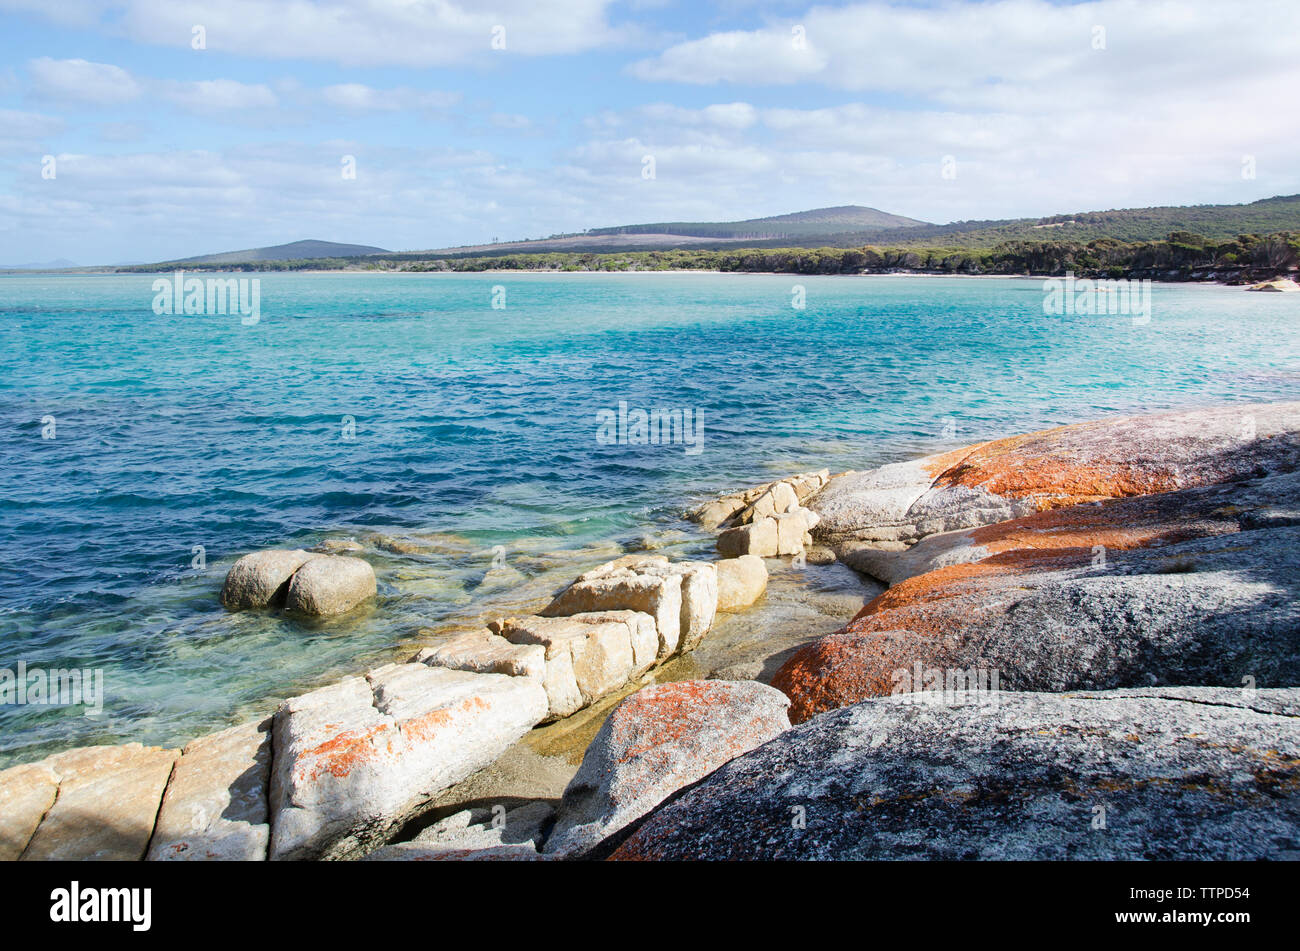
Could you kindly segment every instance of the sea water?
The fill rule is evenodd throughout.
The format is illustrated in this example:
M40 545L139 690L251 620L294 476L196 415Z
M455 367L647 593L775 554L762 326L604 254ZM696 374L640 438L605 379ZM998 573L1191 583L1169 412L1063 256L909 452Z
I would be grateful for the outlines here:
M34 759L67 746L135 740L172 744L273 710L275 701L391 658L446 631L479 624L498 607L533 603L577 572L622 551L656 546L675 557L708 553L712 541L679 518L686 507L713 494L811 468L863 468L1003 435L1104 416L1238 401L1300 399L1300 298L1213 286L1155 285L1149 322L1127 315L1045 314L1043 281L1019 279L682 274L333 274L238 275L260 280L260 318L250 325L238 314L155 314L155 274L0 276L0 667L99 671L103 706L0 705L0 764ZM358 540L379 574L380 598L343 619L308 623L271 612L225 613L217 599L226 568L241 554L267 547L311 547L325 539ZM664 438L652 443L639 422L657 411Z

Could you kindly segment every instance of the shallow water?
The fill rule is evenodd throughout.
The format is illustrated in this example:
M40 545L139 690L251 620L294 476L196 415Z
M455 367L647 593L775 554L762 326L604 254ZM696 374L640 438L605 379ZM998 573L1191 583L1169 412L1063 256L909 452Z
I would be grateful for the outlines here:
M860 468L985 438L1111 414L1234 401L1300 398L1300 305L1293 298L1219 287L1156 285L1150 324L1119 316L1043 316L1043 284L1029 280L735 275L261 275L261 322L245 327L236 316L155 316L151 275L0 276L0 667L101 668L106 696L102 716L86 718L80 708L0 706L0 763L35 758L62 746L125 740L170 744L271 709L274 701L375 662L497 610L526 610L580 571L654 535L676 557L712 549L678 514L690 501L808 468ZM268 614L227 615L215 598L232 560L260 546L311 546L326 537L359 539L380 576L379 602L347 618L311 625ZM703 423L701 447L600 443L597 413L628 409L690 409ZM806 309L792 308L793 286L806 288ZM504 309L493 309L493 287L504 287Z

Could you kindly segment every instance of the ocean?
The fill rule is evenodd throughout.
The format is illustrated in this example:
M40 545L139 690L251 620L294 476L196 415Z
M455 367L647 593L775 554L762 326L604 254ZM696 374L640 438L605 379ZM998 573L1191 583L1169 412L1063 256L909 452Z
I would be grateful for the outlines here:
M727 490L810 469L865 468L998 436L1110 415L1240 401L1300 399L1300 315L1295 298L1214 286L1154 285L1149 322L1113 314L1044 314L1044 282L1026 279L680 274L333 274L234 275L260 279L260 319L250 325L237 314L155 314L155 275L0 275L0 668L99 670L103 707L0 704L0 765L34 759L68 746L133 740L170 745L271 711L278 700L390 658L505 608L526 608L581 570L624 551L650 547L679 556L707 555L713 544L680 517L687 506ZM240 555L265 547L309 547L327 539L357 539L378 571L380 595L375 605L340 620L308 623L266 613L226 614L217 599L226 568ZM638 438L651 414L664 431L658 444Z

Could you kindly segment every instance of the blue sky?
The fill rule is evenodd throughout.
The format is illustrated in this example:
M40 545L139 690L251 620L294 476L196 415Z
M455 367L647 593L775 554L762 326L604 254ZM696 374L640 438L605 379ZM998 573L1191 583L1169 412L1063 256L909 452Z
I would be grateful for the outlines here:
M737 219L839 204L863 204L930 221L1031 216L1113 207L1243 201L1300 191L1300 143L1292 102L1300 81L1300 36L1291 2L1262 0L1241 16L1210 2L1000 0L992 3L606 2L602 0L224 0L0 0L0 264L67 259L83 264L145 261L313 238L417 250L641 221ZM343 156L355 158L356 178L343 177ZM647 155L654 157L654 178L642 175Z

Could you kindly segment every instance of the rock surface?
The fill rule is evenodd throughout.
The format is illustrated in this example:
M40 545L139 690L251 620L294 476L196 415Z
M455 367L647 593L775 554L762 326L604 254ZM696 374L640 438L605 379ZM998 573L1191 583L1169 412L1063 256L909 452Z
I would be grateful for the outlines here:
M156 861L230 860L235 861L265 860L270 835L268 793L271 759L270 720L242 725L197 739L186 746L175 764L160 807L147 858Z
M717 610L722 611L738 611L748 607L761 597L767 585L768 571L762 559L753 555L743 555L735 558L724 559L716 563L718 586Z
M703 504L686 514L687 518L698 523L707 530L713 530L733 520L737 523L754 521L754 513L745 511L757 505L764 510L758 517L780 511L787 511L789 506L789 493L793 491L793 500L800 505L822 488L830 479L829 470L823 469L818 471L801 473L776 482L771 482L729 494ZM758 500L765 495L771 495L769 501L758 505ZM777 509L776 504L778 496L783 500L784 507Z
M73 861L96 860L138 861L145 856L163 793L179 751L135 744L78 748L50 757L38 764L49 772L35 777L44 796L48 775L57 779L57 794L22 852L22 859ZM25 814L31 816L30 804Z
M1043 860L1296 859L1300 852L1300 690L1169 688L1072 695L1003 694L996 705L945 707L905 703L902 697L881 698L819 717L730 762L653 813L613 854L616 859L688 860L929 859Z
M971 532L961 544L937 536L948 559L956 554L981 560L952 563L898 582L863 608L842 634L805 647L785 663L772 682L790 695L795 723L828 709L891 692L897 674L919 663L930 669L998 671L1003 689L1056 691L1152 685L1240 685L1248 677L1261 686L1300 685L1300 580L1300 475L1294 474L1046 513Z
M712 626L717 607L717 579L715 565L705 562L670 562L663 556L628 554L582 574L540 614L549 618L612 610L630 610L644 612L654 618L660 641L658 654L660 659L695 647Z
M270 857L274 859L346 858L361 854L386 837L394 827L417 814L436 794L485 766L547 715L547 695L535 679L463 672L411 663L385 666L285 702L275 716L273 737L275 756L271 788L272 828Z
M786 697L770 687L754 682L722 681L687 681L648 686L625 700L610 714L584 756L582 765L565 792L555 827L543 847L546 854L577 855L588 851L655 806L674 791L700 779L729 760L764 743L789 728Z
M568 716L622 687L631 679L649 669L657 662L659 643L653 619L645 613L632 611L604 611L579 614L568 617L547 617L533 616L504 618L491 622L490 629L512 644L540 646L544 651L545 672L543 683L548 699L548 721Z
M862 547L900 548L928 535L991 524L1062 506L1181 489L1294 470L1300 462L1300 403L1252 404L1087 422L988 442L917 460L835 477L809 504L823 518L813 534L844 553Z
M227 573L221 594L222 604L231 611L283 606L290 578L312 555L305 551L299 550L269 550L251 553L238 559Z
M325 555L310 558L294 573L285 596L285 607L289 611L317 617L326 617L346 613L377 594L377 586L373 568L364 560L347 556Z
M543 680L546 674L546 648L536 644L514 644L488 630L467 632L457 636L441 647L422 650L414 659L429 665L481 673L497 673L512 676L530 677Z
M58 788L58 775L46 761L11 767L0 772L0 861L15 861L19 859L43 818L54 803Z

